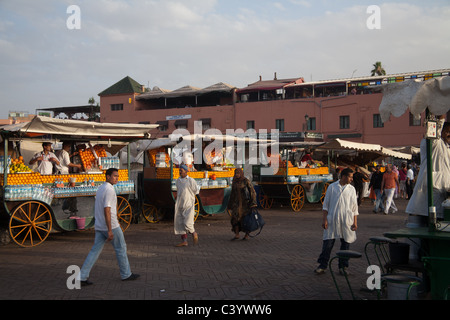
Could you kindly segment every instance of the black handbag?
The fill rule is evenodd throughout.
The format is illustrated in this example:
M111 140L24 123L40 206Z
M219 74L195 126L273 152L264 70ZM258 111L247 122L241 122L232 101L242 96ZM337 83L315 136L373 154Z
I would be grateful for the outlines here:
M257 208L252 208L250 213L247 214L243 219L243 231L247 233L252 237L254 237L260 234L264 225L265 225L265 222L261 215L258 211ZM259 233L252 235L249 233L257 230L259 229Z

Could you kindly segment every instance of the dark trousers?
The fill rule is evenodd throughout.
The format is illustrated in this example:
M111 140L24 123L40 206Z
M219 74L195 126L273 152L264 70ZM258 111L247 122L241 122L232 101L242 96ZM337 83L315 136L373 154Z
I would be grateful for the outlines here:
M317 262L320 263L319 268L323 269L327 269L330 258L331 252L333 248L335 241L335 239L328 239L323 241L322 251L319 257ZM346 242L345 242L343 238L340 239L341 243L340 250L349 250L350 244ZM348 259L339 259L339 268L348 267Z
M413 191L414 188L413 183L412 181L408 181L407 179L406 184L406 190L408 199L410 199L412 195Z

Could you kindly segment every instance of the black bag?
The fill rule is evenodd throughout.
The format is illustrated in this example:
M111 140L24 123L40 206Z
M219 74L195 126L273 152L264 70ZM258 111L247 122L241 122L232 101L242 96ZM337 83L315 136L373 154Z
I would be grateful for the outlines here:
M264 225L265 225L265 221L264 220L258 211L257 208L252 208L250 213L243 217L243 231L247 233L252 237L254 237L260 234ZM258 233L254 235L250 235L250 232L253 232L257 230L259 229Z

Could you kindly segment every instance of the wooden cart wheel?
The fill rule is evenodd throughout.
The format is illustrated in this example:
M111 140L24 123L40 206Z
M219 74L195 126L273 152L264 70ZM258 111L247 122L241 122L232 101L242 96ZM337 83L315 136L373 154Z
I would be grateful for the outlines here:
M322 193L320 199L320 201L323 205L323 203L327 189L328 189L329 183L325 183L323 187Z
M270 209L272 207L273 203L273 198L270 198L262 192L260 192L259 197L259 202L262 208L265 209Z
M144 203L143 205L142 212L143 215L148 222L152 223L156 223L160 221L159 216L159 211L157 207L151 204Z
M300 185L295 185L291 193L291 205L292 209L296 212L299 212L302 208L304 204L305 200L305 193L304 188Z
M47 206L37 201L27 201L16 207L12 213L9 224L9 230L11 239L19 245L25 247L32 247L41 244L48 236L52 228L52 219L51 214Z
M195 211L194 222L196 221L199 215L200 211L200 204L199 199L196 195L195 200Z
M117 217L123 232L129 227L132 219L132 208L130 204L125 198L121 196L117 196Z

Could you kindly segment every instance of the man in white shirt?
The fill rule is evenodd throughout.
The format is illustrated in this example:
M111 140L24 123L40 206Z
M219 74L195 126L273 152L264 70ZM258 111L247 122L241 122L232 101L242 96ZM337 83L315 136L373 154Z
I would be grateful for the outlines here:
M413 192L414 173L412 169L411 163L410 165L409 163L406 177L406 183L407 199L410 199Z
M76 168L81 169L81 164L75 164L70 161L70 157L69 153L71 148L71 143L66 141L64 142L63 143L62 148L57 154L60 164L58 167L61 175L62 174L69 174L69 168Z
M59 167L60 163L56 156L52 151L51 153L52 147L52 143L48 142L44 142L42 143L43 151L36 153L30 161L29 164L32 165L36 163L38 164L37 171L42 174L45 175L52 174L53 172L53 164L57 165Z
M355 188L351 184L353 177L353 172L349 167L342 171L340 180L333 183L328 187L323 204L323 219L322 226L324 230L323 235L323 243L322 252L318 259L319 266L313 271L317 274L323 274L327 268L331 252L336 239L340 239L341 243L340 250L349 250L350 244L356 241L356 237L358 209L358 205ZM339 260L339 269L345 272L348 265L348 260Z
M90 271L97 260L101 252L106 241L111 241L115 251L120 271L121 280L133 280L138 279L139 275L131 273L130 267L127 255L127 248L121 227L118 221L117 214L117 197L113 186L118 183L119 175L117 169L111 168L106 171L106 182L98 188L95 201L95 242L84 263L81 269L80 274L81 286L93 284L88 280Z

